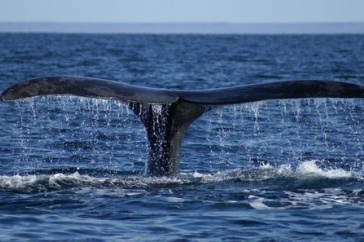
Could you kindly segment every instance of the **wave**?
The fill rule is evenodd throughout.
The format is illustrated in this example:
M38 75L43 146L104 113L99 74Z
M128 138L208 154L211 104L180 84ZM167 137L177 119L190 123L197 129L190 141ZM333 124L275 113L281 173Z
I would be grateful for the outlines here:
M4 175L0 176L0 191L6 191L24 193L44 192L58 190L89 187L101 188L116 187L128 189L135 188L143 189L193 184L193 185L224 182L257 183L268 182L271 184L281 185L286 188L286 183L299 184L300 187L303 184L310 184L314 185L318 181L326 183L341 181L362 181L364 177L363 173L359 171L348 171L341 168L330 168L328 169L320 168L315 160L309 160L301 163L295 168L290 165L282 165L275 167L269 164L263 164L256 168L242 169L241 168L212 174L195 172L189 173L182 173L178 176L170 178L168 177L150 177L134 175L127 175L122 173L115 175L117 172L113 171L103 170L102 175L100 171L80 170L75 171L70 169L63 173L58 169L43 171L43 175L36 171L35 174L15 175ZM91 174L97 174L96 176L87 174L88 171Z

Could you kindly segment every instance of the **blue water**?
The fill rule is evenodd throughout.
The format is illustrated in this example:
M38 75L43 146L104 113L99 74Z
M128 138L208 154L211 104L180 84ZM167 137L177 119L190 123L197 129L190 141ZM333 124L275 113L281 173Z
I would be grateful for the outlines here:
M186 135L182 149L180 175L172 178L153 178L144 176L144 163L147 158L146 133L138 120L124 103L73 97L36 98L19 102L0 103L0 240L29 241L227 241L360 241L364 240L364 99L323 99L279 100L228 106L211 111L193 123ZM202 89L283 80L307 79L340 80L364 85L364 35L358 35L114 35L39 34L0 34L0 91L4 90L11 85L30 78L54 75L75 75L102 78L139 85L177 89Z

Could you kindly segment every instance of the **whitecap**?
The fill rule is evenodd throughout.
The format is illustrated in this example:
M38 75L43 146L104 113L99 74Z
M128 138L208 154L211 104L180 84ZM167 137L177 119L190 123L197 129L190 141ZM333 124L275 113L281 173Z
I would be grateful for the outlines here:
M318 167L317 162L316 160L309 160L311 161L306 161L299 164L296 170L298 174L303 175L316 176L320 176L330 178L347 178L352 177L352 173L350 171L346 171L340 168L333 168L325 170Z

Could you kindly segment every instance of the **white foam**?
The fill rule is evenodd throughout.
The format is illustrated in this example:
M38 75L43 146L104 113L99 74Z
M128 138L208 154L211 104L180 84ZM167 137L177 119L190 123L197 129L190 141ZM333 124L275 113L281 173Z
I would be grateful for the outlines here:
M351 171L347 171L343 169L339 168L320 168L317 160L307 160L309 161L304 161L298 164L296 168L290 164L284 164L277 166L273 166L268 163L260 165L258 168L251 168L243 169L239 168L231 170L226 171L222 171L211 174L210 172L206 174L197 172L192 173L192 178L197 178L203 183L215 182L219 182L228 180L239 179L243 181L261 181L270 179L274 178L278 179L281 178L288 177L296 179L307 179L315 177L332 178L332 179L339 178L349 178L353 177L360 178Z
M81 189L87 187L104 187L133 188L144 189L152 186L177 185L193 183L210 183L227 181L232 180L237 180L245 182L256 182L265 180L286 178L303 180L320 177L332 179L340 178L355 178L362 179L363 175L337 168L333 168L327 169L319 167L319 162L314 160L301 162L295 169L292 165L283 164L277 167L269 164L263 164L257 168L248 168L244 169L238 168L233 170L217 172L213 174L209 173L206 174L197 172L187 174L183 173L177 177L145 177L141 176L115 177L95 177L88 175L81 175L77 172L70 174L59 173L51 175L28 175L0 176L0 190L13 190L21 192L30 192L39 191L56 190L75 187ZM180 200L171 198L170 202L176 202Z
M350 171L346 171L340 168L339 168L324 170L318 167L315 160L310 160L312 161L305 161L298 165L297 170L298 173L304 175L309 175L320 176L330 178L345 178L352 177L352 173Z
M37 176L33 175L29 176L25 176L16 175L12 176L0 176L0 187L6 189L13 189L20 190L24 189L30 185L34 184L37 180Z

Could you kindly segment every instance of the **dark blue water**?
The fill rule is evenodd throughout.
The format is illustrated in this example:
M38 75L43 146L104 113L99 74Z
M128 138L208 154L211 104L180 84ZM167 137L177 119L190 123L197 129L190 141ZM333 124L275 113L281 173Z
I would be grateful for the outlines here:
M364 241L364 101L356 99L309 99L262 102L229 106L212 111L193 123L186 135L182 150L180 175L173 178L152 178L144 176L144 163L147 158L146 133L138 120L123 103L72 97L37 98L20 102L0 103L0 240L65 241L238 241L303 241ZM254 36L165 35L114 35L0 34L0 91L11 85L30 78L54 75L76 75L102 78L145 86L181 89L202 89L281 80L306 79L331 79L364 84L364 35L280 35Z

